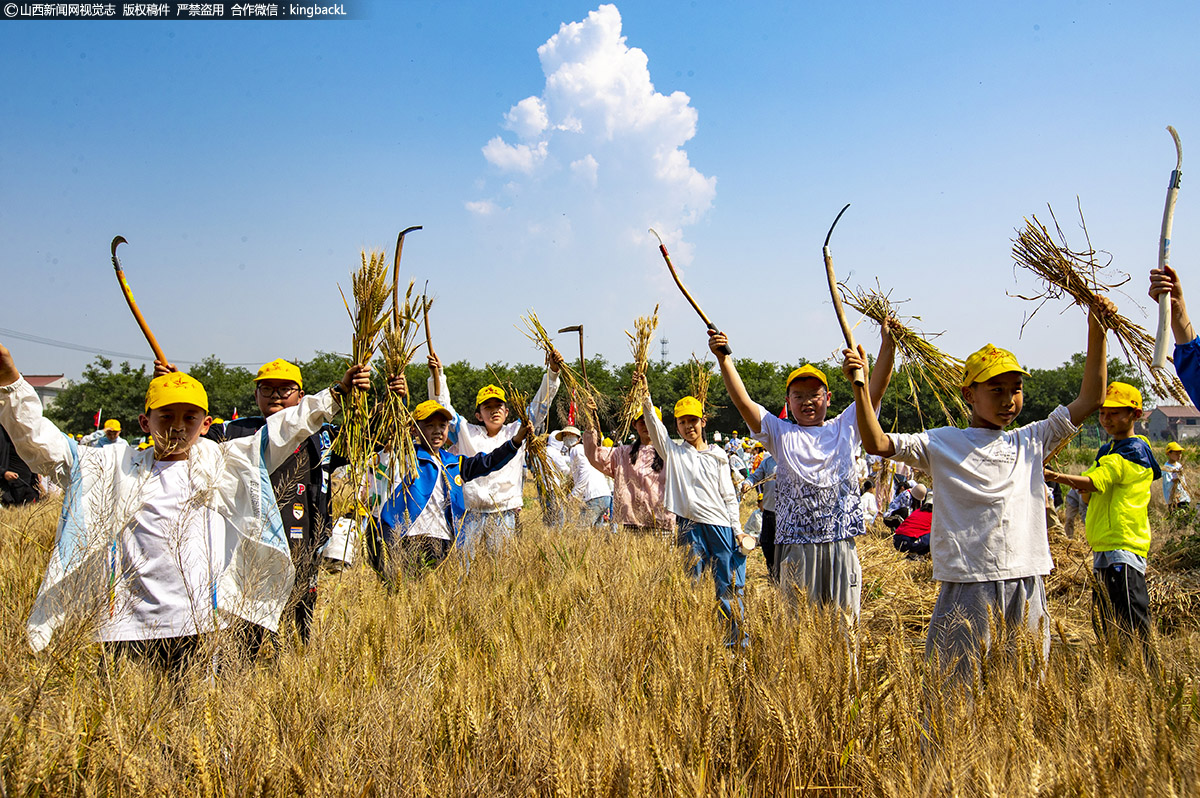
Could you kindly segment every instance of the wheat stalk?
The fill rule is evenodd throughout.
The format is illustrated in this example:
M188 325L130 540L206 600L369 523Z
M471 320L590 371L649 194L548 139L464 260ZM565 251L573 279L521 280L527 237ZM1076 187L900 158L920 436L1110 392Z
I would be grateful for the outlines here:
M636 378L645 375L649 360L649 348L658 324L658 304L650 316L637 317L634 324L635 333L624 332L630 340L630 348L633 356L631 373L632 385L621 401L618 420L619 432L617 440L624 441L628 436L632 422L644 404L645 397L648 391L645 381Z
M1106 312L1095 304L1099 296L1128 282L1129 277L1108 284L1103 279L1112 259L1100 266L1097 259L1098 251L1092 248L1081 209L1080 222L1087 244L1087 249L1077 251L1071 249L1051 207L1050 212L1055 225L1058 243L1036 216L1025 219L1025 229L1018 229L1012 252L1016 266L1029 270L1042 282L1042 293L1029 296L1017 294L1018 298L1039 303L1022 323L1022 329L1047 302L1066 298L1086 309L1097 308L1102 324L1114 333L1127 361L1136 366L1151 390L1161 398L1171 397L1185 405L1191 402L1178 379L1150 368L1153 357L1154 337L1143 328L1116 312Z
M601 432L598 410L608 404L605 396L595 393L572 367L563 362L559 368L559 378L577 404L578 413L582 419L587 421L580 426ZM528 315L520 317L526 328L523 333L548 355L555 350L553 342L534 311L529 310Z
M903 360L900 369L906 376L910 391L910 401L920 414L918 383L922 382L929 386L948 424L954 426L970 416L961 394L961 382L965 366L962 361L947 354L934 345L929 339L941 334L931 335L918 331L901 321L888 295L878 288L851 290L842 283L839 287L846 304L881 325L891 318L890 330L897 351ZM910 316L905 319L921 320L919 316ZM881 397L871 397L878 401Z

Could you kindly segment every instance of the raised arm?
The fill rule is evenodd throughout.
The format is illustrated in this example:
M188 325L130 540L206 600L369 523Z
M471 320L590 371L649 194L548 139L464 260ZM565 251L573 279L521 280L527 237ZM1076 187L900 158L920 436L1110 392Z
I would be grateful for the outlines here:
M75 450L68 437L43 416L41 403L32 387L22 378L8 349L0 344L0 423L8 432L17 453L35 473L52 476L61 483L66 477L75 459Z
M528 416L534 428L544 430L550 407L558 388L558 378L563 359L556 348L546 355L547 371L540 385L537 393L530 401L527 411Z
M888 317L881 326L881 344L875 366L871 373L870 394L873 402L872 406L876 415L879 413L883 396L889 386L894 364L895 343L892 331L893 319Z
M878 420L877 414L879 406L872 397L871 390L876 381L873 373L863 386L853 386L855 402L857 422L864 449L870 454L889 457L895 454L894 444L884 432ZM857 352L847 349L843 350L843 373L853 385L852 375L855 369L862 369L864 374L869 370L864 348L859 344Z
M665 426L654 411L654 407L650 392L647 385L643 406L643 418L647 426L647 430L656 451L666 462L674 453L674 445ZM645 375L633 374L633 381L645 381Z
M1103 311L1114 315L1117 311L1115 304L1106 297L1101 296L1089 311L1088 318L1088 343L1083 376L1079 393L1076 399L1067 406L1073 424L1078 426L1101 406L1107 386L1106 330L1101 320L1099 313Z
M1161 269L1152 269L1150 273L1150 285L1149 296L1156 302L1162 293L1169 292L1171 297L1171 316L1174 339L1177 344L1186 344L1196 339L1196 332L1188 315L1182 286L1177 274L1173 268L1168 265Z
M749 397L731 356L725 353L728 348L728 338L725 333L709 330L709 346L717 360L728 395L744 421L754 434L761 433L761 417L758 405Z

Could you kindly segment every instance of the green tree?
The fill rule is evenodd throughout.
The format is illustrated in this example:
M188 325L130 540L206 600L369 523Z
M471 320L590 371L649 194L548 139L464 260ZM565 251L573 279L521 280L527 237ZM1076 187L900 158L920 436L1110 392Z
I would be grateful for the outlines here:
M97 411L101 411L103 420L116 419L121 423L123 437L132 438L142 435L138 420L144 409L145 396L151 377L145 366L135 368L128 362L123 362L114 370L112 359L98 357L85 368L81 380L73 382L61 392L46 411L46 416L64 431L73 434L85 434L95 429L94 419Z
M254 395L254 373L243 367L228 367L214 355L210 355L187 370L188 374L198 380L205 388L209 402L209 415L230 420L235 407L242 416L257 415L258 411Z

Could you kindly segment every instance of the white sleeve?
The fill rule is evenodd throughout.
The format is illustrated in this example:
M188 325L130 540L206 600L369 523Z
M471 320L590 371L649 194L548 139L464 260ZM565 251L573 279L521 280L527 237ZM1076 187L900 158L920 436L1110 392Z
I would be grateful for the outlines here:
M932 473L929 460L929 432L924 432L913 434L904 434L888 433L888 437L891 441L896 451L890 460L913 466L927 473Z
M320 430L323 425L331 420L339 409L330 389L304 396L297 406L281 410L269 417L263 430L255 435L229 440L219 445L223 447L238 449L262 445L262 436L266 434L267 444L263 462L269 472L273 472L287 460L306 439Z
M9 433L16 451L34 473L50 476L62 483L69 476L74 460L74 453L68 438L50 421L44 417L41 403L34 388L22 378L7 386L0 387L0 424Z
M664 424L657 415L648 389L643 402L643 418L647 424L647 430L655 449L666 462L674 453L674 445Z
M535 430L543 427L547 420L551 404L557 392L559 380L557 373L547 369L536 395L530 401L527 412L531 425Z

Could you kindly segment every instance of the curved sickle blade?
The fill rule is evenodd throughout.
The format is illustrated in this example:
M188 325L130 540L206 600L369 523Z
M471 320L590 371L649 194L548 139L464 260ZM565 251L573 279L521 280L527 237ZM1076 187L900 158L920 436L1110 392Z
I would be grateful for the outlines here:
M115 269L121 269L117 254L117 249L120 244L128 244L127 240L122 236L118 235L112 239L110 248L112 261Z
M110 245L111 258L120 287L130 309L143 334L151 348L157 360L167 363L167 358L137 305L116 253L118 245L129 242L122 236L115 236Z
M847 321L837 285L829 243L833 231L841 217L850 206L848 202L838 214L830 228L823 246L823 257L828 284L836 315L848 348L852 350L857 349L852 330ZM852 373L852 382L857 386L865 385L865 377L861 369L855 369Z
M398 291L399 269L404 238L410 232L423 229L422 225L407 227L398 234L394 258L393 283L392 289L393 299L393 326L399 327L398 310Z

